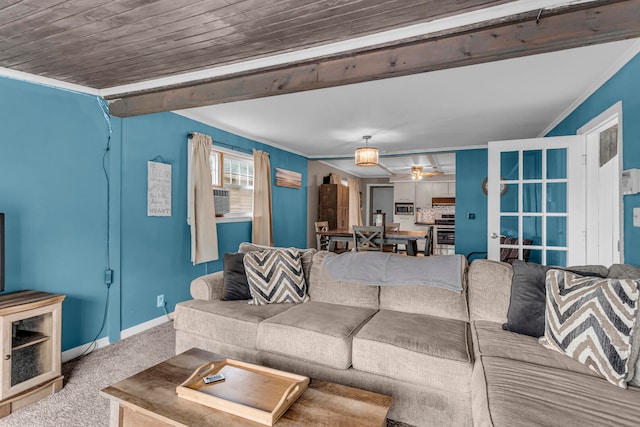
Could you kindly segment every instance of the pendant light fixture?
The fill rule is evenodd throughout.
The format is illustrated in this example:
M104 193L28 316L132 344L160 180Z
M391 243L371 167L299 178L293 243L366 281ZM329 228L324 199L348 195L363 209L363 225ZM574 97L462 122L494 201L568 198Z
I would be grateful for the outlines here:
M378 149L374 147L369 147L368 142L372 137L367 135L362 137L365 141L365 147L360 148L356 149L355 154L355 164L358 166L374 166L378 165Z

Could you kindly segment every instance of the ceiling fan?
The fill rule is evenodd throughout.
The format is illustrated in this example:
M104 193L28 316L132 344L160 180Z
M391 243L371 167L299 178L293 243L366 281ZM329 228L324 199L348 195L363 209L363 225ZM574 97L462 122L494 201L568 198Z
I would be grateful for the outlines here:
M426 156L430 164L429 166L431 170L427 171L424 171L424 166L411 166L411 173L404 175L394 175L395 180L418 180L444 174L444 172L440 171L437 163L431 154Z
M419 180L425 177L431 177L437 175L441 175L444 173L438 170L437 166L433 165L432 167L433 171L423 171L423 166L411 166L411 179L415 180Z

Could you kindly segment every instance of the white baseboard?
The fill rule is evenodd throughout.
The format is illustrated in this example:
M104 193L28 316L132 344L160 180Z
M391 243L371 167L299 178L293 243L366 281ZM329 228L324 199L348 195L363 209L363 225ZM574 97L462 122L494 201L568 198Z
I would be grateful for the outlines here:
M63 363L78 357L86 351L93 343L88 343L62 352L61 358ZM108 337L104 337L96 341L96 349L108 346L110 344Z
M123 339L130 337L144 331L167 322L170 320L167 315L163 315L156 318L121 331L120 335L122 340Z
M120 338L123 339L127 338L169 321L174 319L174 312L172 312L167 315L163 315L159 317L126 329L120 332ZM79 356L93 344L91 343L87 343L70 349L63 352L61 356L62 364ZM104 337L96 341L96 345L95 349L105 347L111 344L108 337Z

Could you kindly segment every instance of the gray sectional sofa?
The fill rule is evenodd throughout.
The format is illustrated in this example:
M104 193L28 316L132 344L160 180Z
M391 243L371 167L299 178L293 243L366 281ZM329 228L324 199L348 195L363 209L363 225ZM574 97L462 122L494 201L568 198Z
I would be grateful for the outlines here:
M471 264L468 276L468 298L475 360L471 386L473 423L477 426L636 426L640 425L640 388L630 386L626 389L615 386L584 365L562 354L545 348L535 338L502 330L502 325L507 319L511 291L512 267L508 264L478 259Z
M323 266L323 260L336 254L308 249L302 256L310 301L298 304L249 305L246 301L221 301L223 273L218 272L195 279L191 284L192 300L179 303L175 309L176 353L196 347L243 360L389 395L394 399L388 418L417 426L439 426L616 425L637 425L640 414L640 388L624 390L610 384L582 365L537 343L537 339L501 330L509 303L512 270L509 264L482 260L474 261L469 269L464 261L458 274L465 285L462 293L431 286L381 286L335 280ZM240 251L256 249L244 243Z

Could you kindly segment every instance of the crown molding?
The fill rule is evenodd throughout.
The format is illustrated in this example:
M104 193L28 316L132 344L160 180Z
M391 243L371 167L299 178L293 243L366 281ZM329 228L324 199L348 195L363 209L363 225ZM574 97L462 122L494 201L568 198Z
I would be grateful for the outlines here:
M100 90L85 86L69 83L59 80L40 76L20 71L13 70L8 68L0 67L0 76L23 81L70 91L97 96L101 96Z
M307 154L303 153L281 145L275 142L268 140L258 140L255 135L252 135L242 130L216 123L216 121L209 118L203 117L196 113L189 111L182 110L180 111L171 111L173 113L198 122L241 137L285 151L307 158L309 158Z

